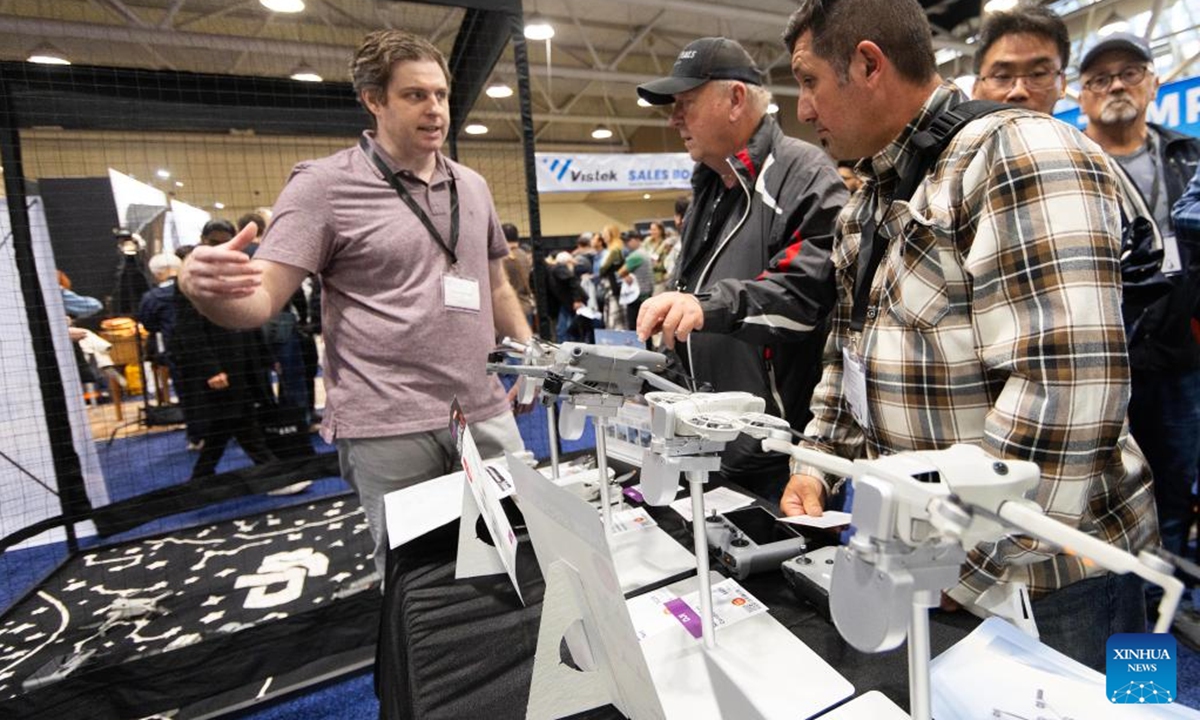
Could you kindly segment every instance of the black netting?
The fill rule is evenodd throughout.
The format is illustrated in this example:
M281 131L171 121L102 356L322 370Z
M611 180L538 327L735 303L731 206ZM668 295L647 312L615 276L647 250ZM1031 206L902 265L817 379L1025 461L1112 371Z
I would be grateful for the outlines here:
M401 27L430 39L448 56L452 70L452 139L445 151L486 177L502 221L513 223L530 249L539 237L528 85L519 2L416 3L381 0L352 6L310 3L323 22L301 22L251 3L197 2L141 9L136 29L96 27L93 42L70 42L73 65L0 62L0 147L4 181L0 227L0 359L5 379L0 408L0 611L12 606L73 553L185 524L244 514L274 500L263 493L302 481L316 480L304 499L345 492L332 448L313 432L324 406L319 284L310 278L287 309L259 331L223 335L219 347L175 334L206 322L197 316L183 323L168 262L199 241L206 222L266 219L294 164L353 146L368 121L350 86L348 64L359 41L370 30ZM220 405L187 355L220 352L255 391ZM145 48L137 67L103 67L92 63L106 42ZM481 97L494 115L487 136L468 134L464 119ZM481 92L499 62L516 93L504 101L487 99ZM129 571L175 587L186 579L177 571L136 567ZM195 478L203 451L252 426L226 443L216 465ZM20 676L0 679L3 697L20 691ZM171 40L151 46L138 40L156 31ZM292 79L293 73L319 75L323 83ZM64 14L60 30L70 35L72 18Z

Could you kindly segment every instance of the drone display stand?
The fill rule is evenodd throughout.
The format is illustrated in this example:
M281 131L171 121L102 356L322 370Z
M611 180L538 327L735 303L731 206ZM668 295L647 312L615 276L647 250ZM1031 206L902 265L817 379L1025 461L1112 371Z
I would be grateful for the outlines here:
M775 720L810 717L852 695L853 686L770 615L763 612L723 628L721 646L709 649L686 629L682 619L640 640L623 594L606 533L593 507L530 468L511 466L534 549L547 582L526 718L538 720L564 717L609 703L634 720L654 718ZM696 590L697 579L689 579L667 587L679 597ZM559 648L566 638L576 670L561 660Z
M608 477L607 424L615 416L627 398L637 396L646 382L676 390L685 390L654 374L667 366L663 354L625 346L600 346L575 343L555 345L531 339L526 345L505 340L504 352L508 357L522 360L520 366L490 361L488 368L490 372L518 375L518 403L532 403L538 392L547 408L551 443L551 477L558 481L557 438L576 440L583 436L588 417L593 420L595 428L599 491L599 512L616 560L621 587L627 592L689 572L695 565L695 559L660 528L652 526L614 533L613 504L618 510L626 508L619 490L615 496ZM556 401L562 401L561 409L556 411Z
M943 450L906 452L853 462L771 437L761 443L764 450L784 453L835 476L854 479L853 535L848 545L837 548L829 595L832 619L842 637L860 652L878 652L893 649L907 638L911 713L914 720L931 718L929 608L938 606L941 591L954 587L968 549L1018 532L1059 547L1069 547L1073 553L1115 573L1132 573L1164 589L1154 632L1167 632L1184 588L1168 562L1148 551L1133 555L1047 516L1042 508L1028 498L1041 479L1036 463L998 459L974 445L955 445Z
M575 439L582 436L583 428L587 418L592 418L595 430L597 465L599 469L599 484L601 513L606 533L613 535L612 507L613 501L608 474L606 439L607 422L609 418L615 417L625 399L622 395L583 393L573 393L564 397L564 405L560 420L560 431L564 437ZM620 508L624 508L624 503L619 494L617 500Z
M595 428L597 464L599 469L600 513L623 591L629 592L687 572L698 565L699 556L694 557L659 527L646 527L618 533L614 531L613 514L614 503L618 510L626 508L622 496L618 491L615 501L608 478L608 469L606 441L608 420L616 415L625 398L619 395L573 394L567 399L561 416L563 424L560 428L566 438L581 433L584 418L592 418ZM707 548L702 559L707 570Z
M693 540L700 590L702 634L706 648L716 647L709 570L708 538L705 526L704 489L710 473L720 469L720 456L727 443L744 433L761 439L770 436L790 438L790 428L784 420L764 414L765 401L749 393L735 392L683 394L670 392L653 392L645 395L651 410L652 443L643 460L642 492L650 505L667 505L674 499L681 475L688 482L691 496Z

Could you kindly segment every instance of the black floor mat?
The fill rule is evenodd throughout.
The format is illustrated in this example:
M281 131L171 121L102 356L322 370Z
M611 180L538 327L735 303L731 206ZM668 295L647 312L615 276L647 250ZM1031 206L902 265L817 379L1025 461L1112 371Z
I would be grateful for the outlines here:
M0 717L145 717L300 668L314 660L375 643L380 595L371 557L372 544L363 513L353 495L325 499L248 518L209 525L78 554L0 620Z

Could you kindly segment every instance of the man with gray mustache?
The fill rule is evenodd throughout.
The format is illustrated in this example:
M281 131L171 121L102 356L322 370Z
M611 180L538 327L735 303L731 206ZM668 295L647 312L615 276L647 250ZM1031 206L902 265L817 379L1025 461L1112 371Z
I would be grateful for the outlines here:
M1163 271L1172 284L1170 292L1148 308L1143 319L1144 338L1130 347L1131 395L1128 411L1131 430L1151 466L1163 546L1176 554L1184 553L1190 526L1195 522L1192 489L1200 462L1200 336L1192 328L1193 311L1200 298L1200 268L1186 244L1176 242L1170 207L1181 197L1200 160L1200 141L1148 122L1147 110L1159 87L1150 46L1142 37L1118 32L1105 38L1085 53L1080 63L1081 107L1089 122L1084 133L1121 165L1138 189L1164 241ZM1200 629L1193 632L1200 639Z

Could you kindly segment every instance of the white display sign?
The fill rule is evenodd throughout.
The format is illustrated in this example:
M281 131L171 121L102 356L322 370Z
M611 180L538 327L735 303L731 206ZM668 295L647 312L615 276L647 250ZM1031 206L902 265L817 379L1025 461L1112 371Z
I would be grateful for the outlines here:
M170 211L166 221L166 230L164 234L163 252L172 252L180 247L199 243L204 225L212 219L211 215L205 211L172 198L169 202Z
M496 469L485 465L472 438L469 427L463 422L458 429L461 434L460 452L462 465L467 483L464 493L469 491L485 522L502 565L509 576L519 597L524 602L516 572L518 540L500 503L501 499L512 493L512 487L506 473L502 476L488 471ZM455 411L459 411L457 399L454 404ZM473 530L473 522L468 529Z
M576 153L536 153L537 183L539 193L667 189L690 190L692 173L695 163L687 153L598 154Z

